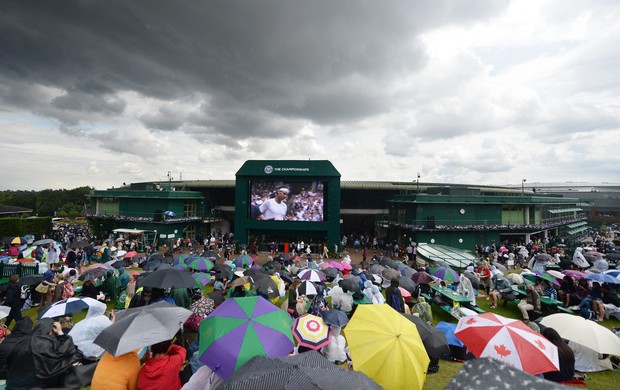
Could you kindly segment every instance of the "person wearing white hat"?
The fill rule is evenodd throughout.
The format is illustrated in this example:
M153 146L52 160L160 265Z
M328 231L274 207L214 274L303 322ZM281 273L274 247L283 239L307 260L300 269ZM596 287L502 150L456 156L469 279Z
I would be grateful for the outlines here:
M261 204L259 208L261 214L257 219L268 220L283 220L287 212L287 205L285 201L289 193L289 189L285 187L280 187L276 192L275 197L268 200Z

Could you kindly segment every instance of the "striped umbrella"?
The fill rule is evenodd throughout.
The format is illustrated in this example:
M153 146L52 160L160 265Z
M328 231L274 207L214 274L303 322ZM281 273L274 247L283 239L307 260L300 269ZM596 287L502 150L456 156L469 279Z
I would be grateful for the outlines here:
M431 268L429 271L430 274L447 282L456 283L460 282L460 279L458 273L452 269L448 267L438 267L436 268Z
M27 242L24 238L20 237L14 237L10 242L11 245L25 245Z
M320 282L324 280L325 280L325 275L321 272L317 270L313 269L303 269L305 270L301 270L298 274L298 278L302 280L306 280L314 282Z
M318 295L318 291L316 285L312 282L308 280L304 280L298 288L298 291L299 295L312 296Z
M293 319L287 313L263 298L257 296L251 297L226 299L219 307L200 323L199 338L199 352L201 361L215 371L224 379L229 377L238 369L255 356L287 356L293 348L294 344L291 328Z
M215 265L213 261L207 258L198 256L196 256L188 259L186 264L187 264L189 268L200 271L209 271L214 268L214 264Z
M86 297L73 297L61 300L51 305L39 314L39 319L44 318L52 318L66 316L88 309L92 306L103 304L94 299Z
M321 317L309 314L307 314L297 318L293 325L292 331L293 335L300 345L317 350L330 343L331 329L328 325L326 325Z
M199 287L205 287L212 280L212 276L207 273L199 272L197 273L193 273L192 276L196 281L197 282L196 286Z
M251 267L254 261L251 256L247 255L248 254L244 254L239 256L232 262L239 268L246 268L246 269Z

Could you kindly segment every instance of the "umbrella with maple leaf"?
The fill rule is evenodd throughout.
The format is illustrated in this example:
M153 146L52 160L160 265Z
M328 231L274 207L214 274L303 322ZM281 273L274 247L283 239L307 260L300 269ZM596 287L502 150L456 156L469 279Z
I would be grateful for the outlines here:
M559 364L557 347L544 337L531 329L519 320L508 318L490 312L476 316L465 316L460 319L456 329L455 334L477 358L486 357L495 359L533 375L559 370Z

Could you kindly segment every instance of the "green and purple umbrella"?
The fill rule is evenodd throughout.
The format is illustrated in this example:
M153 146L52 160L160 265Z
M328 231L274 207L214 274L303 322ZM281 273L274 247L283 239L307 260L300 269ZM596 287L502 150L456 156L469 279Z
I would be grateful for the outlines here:
M244 268L249 269L252 265L254 261L251 256L247 255L248 254L244 254L239 256L234 260L234 264L239 268Z
M188 265L188 268L203 272L209 271L214 268L214 262L207 258L195 255L186 260L186 264Z
M443 280L447 282L456 283L460 282L460 278L457 272L452 269L448 267L442 267L432 268L428 271L430 275L434 276Z
M193 273L192 276L196 281L197 282L196 286L200 288L204 287L209 283L212 281L212 277L210 274L201 272L196 272L198 273Z
M200 360L224 379L228 378L238 369L255 356L286 356L292 351L294 344L291 328L294 320L285 312L260 296L227 299L205 319L200 323L199 338L200 342L199 347Z

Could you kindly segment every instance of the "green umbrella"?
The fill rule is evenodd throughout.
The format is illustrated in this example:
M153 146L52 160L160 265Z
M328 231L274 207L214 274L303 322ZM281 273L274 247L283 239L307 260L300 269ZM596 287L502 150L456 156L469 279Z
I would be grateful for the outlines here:
M194 256L186 260L187 267L192 269L203 272L207 272L214 268L214 262L207 258L194 255Z

